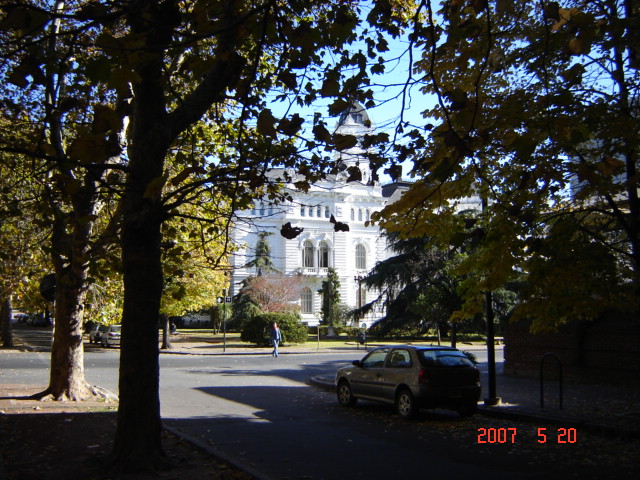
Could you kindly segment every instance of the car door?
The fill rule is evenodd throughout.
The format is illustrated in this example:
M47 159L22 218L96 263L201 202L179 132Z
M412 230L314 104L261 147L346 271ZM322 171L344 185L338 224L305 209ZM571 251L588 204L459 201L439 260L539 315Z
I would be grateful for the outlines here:
M409 349L405 348L395 348L390 351L387 357L384 367L380 373L379 381L375 386L376 390L375 395L389 402L394 402L397 388L400 384L411 385L412 381L413 364L411 355Z
M359 366L354 370L350 380L352 389L354 395L362 397L375 398L379 395L379 390L378 385L383 377L382 373L386 357L390 348L379 348L374 350L364 357Z

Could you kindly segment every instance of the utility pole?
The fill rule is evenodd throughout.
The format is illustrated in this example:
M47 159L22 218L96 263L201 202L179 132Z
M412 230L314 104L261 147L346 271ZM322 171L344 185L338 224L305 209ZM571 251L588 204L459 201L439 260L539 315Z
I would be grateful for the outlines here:
M489 393L488 397L484 399L484 403L488 406L500 404L501 400L497 395L496 386L496 374L495 351L494 317L492 292L487 290L484 294L484 303L485 315L487 326L487 339L488 371L488 375ZM486 211L488 204L486 195L482 195L482 213Z

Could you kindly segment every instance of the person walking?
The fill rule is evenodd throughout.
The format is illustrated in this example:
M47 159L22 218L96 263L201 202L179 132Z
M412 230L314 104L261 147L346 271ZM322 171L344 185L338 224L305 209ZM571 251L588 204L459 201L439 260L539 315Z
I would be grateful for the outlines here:
M272 352L272 356L277 357L278 357L278 346L279 344L282 340L282 335L280 330L276 322L274 322L271 330L271 334L270 337L273 344L274 348Z

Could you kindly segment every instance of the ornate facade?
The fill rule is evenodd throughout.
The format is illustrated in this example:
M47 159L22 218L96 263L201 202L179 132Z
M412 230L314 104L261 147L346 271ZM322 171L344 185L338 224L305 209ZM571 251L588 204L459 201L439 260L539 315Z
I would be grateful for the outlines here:
M361 288L360 278L364 277L377 262L387 258L386 242L378 227L366 224L374 212L381 210L397 191L396 187L389 188L372 181L367 157L360 146L340 152L337 159L344 167L343 172L315 184L305 193L291 189L292 201L285 204L271 205L265 202L257 205L251 210L236 212L237 220L233 238L241 248L232 258L231 294L235 295L246 278L257 273L245 265L255 257L255 249L261 232L274 233L266 237L270 247L272 262L279 271L287 275L301 274L300 309L304 323L315 326L320 321L321 297L318 292L329 268L333 268L340 279L340 302L355 308L373 299L373 293ZM338 121L337 132L344 135L361 136L373 130L366 111L358 106L344 113ZM280 235L281 227L287 223L304 230L294 239L287 239ZM346 182L350 166L357 166L362 174L361 181ZM381 317L379 312L360 321L369 325ZM348 231L335 229L331 219L349 226Z

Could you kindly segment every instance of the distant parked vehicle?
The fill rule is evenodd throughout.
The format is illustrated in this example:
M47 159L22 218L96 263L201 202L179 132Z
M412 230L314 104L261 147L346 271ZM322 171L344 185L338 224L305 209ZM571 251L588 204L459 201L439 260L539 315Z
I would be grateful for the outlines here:
M361 360L354 361L352 366L340 368L337 372L335 380L338 402L344 406L352 406L360 399L372 400L394 404L400 416L407 419L413 417L421 407L428 408L444 408L456 410L463 416L471 415L475 412L481 389L479 375L479 371L463 352L451 347L429 346L425 347L405 346L382 347L372 350Z
M107 325L95 324L91 329L89 332L89 340L91 344L95 343L96 344L100 344L101 342L101 336L107 329Z
M103 347L110 347L113 345L120 345L121 331L121 325L109 325L106 330L106 331L102 333L100 337L100 341Z

